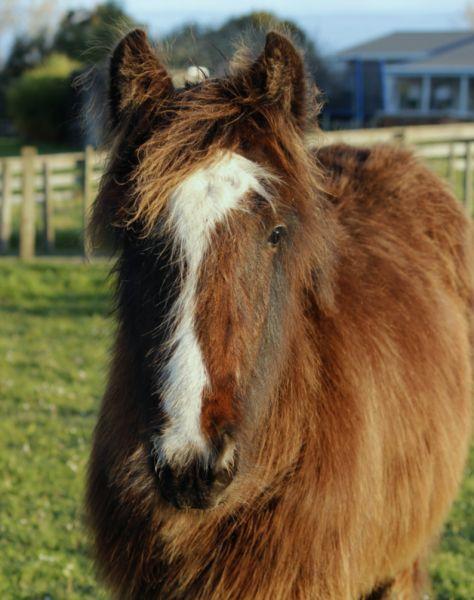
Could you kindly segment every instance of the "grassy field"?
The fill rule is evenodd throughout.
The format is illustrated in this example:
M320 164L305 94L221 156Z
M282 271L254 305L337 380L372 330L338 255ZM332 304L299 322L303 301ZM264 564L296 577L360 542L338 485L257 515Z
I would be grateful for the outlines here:
M109 309L109 296L105 280L107 270L104 265L58 264L20 266L14 261L2 261L0 265L0 387L1 407L0 432L0 599L57 599L100 598L88 554L88 547L82 520L82 500L86 460L99 397L102 390L107 348L110 340L111 323L107 316Z
M0 500L0 598L7 600L101 599L106 597L95 582L88 551L88 543L83 524L82 503L85 467L98 403L104 383L108 347L111 339L112 323L109 317L110 295L106 280L107 268L104 263L84 265L79 262L44 262L27 265L5 258L0 264ZM472 600L474 596L474 473L466 478L461 495L454 508L440 547L432 562L434 597L443 600L453 599Z

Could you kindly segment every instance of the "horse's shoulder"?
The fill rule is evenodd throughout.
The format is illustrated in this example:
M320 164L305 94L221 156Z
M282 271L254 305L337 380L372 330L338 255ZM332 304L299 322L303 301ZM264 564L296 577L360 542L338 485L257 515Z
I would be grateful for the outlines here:
M352 240L364 240L364 248L374 253L378 247L385 256L389 245L398 259L402 254L413 264L421 264L421 256L430 258L429 268L445 271L444 276L449 277L456 272L457 285L463 295L471 295L473 275L471 271L473 248L471 223L466 217L462 206L442 179L428 168L412 151L402 147L383 145L361 148L340 144L320 148L314 151L315 159L323 174L323 191L330 205L334 206L338 221Z
M347 201L354 196L358 196L358 204L365 199L372 201L379 196L386 196L387 191L404 183L409 185L409 181L415 179L424 168L411 151L404 148L391 145L378 145L370 147L356 147L345 144L334 144L314 149L313 154L317 163L322 171L325 190L333 202Z
M377 145L367 148L338 144L321 147L313 151L315 161L322 173L323 191L330 202L339 208L341 219L356 212L359 218L381 219L385 222L396 217L396 222L401 217L407 222L430 222L433 227L444 227L445 223L454 219L462 228L465 224L465 218L460 204L455 198L445 182L420 160L413 151L403 147L392 145Z

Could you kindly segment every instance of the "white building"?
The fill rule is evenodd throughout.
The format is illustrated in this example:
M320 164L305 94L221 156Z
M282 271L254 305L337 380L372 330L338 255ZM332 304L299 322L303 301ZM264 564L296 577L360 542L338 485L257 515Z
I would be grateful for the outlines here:
M397 32L377 38L339 52L337 56L338 60L345 64L345 79L350 105L339 109L357 126L372 123L382 118L408 120L438 120L444 118L464 119L473 118L474 70L474 31L419 31Z
M384 108L385 114L409 117L447 117L463 119L474 119L474 41L437 53L430 58L405 64L393 64L386 67L384 80L386 104Z

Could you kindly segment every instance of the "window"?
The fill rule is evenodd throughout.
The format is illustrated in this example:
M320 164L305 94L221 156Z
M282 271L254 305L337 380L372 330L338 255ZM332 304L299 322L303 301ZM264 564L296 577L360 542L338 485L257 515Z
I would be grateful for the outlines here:
M431 81L430 108L432 110L441 110L458 109L459 107L460 91L460 82L459 78L447 77L433 77Z
M474 112L474 78L470 78L469 81L469 92L468 105L468 109L470 112Z
M396 80L396 94L398 101L398 106L400 110L421 110L422 92L422 81L421 77L401 77Z

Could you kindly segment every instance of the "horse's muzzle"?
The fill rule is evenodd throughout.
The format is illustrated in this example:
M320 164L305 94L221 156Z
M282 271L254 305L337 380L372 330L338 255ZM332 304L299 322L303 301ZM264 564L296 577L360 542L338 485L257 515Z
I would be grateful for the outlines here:
M212 468L203 466L196 463L182 470L175 471L170 465L161 466L157 471L159 482L160 491L163 498L177 509L191 508L196 509L208 509L217 505L222 493L232 481L234 474L226 470L215 472Z
M220 452L214 452L208 459L196 458L184 466L167 463L161 464L154 462L154 469L157 476L160 493L164 500L178 509L207 509L215 507L220 502L223 493L235 477L237 470L237 458L234 451L232 455L232 463L223 460L224 452L222 448Z

